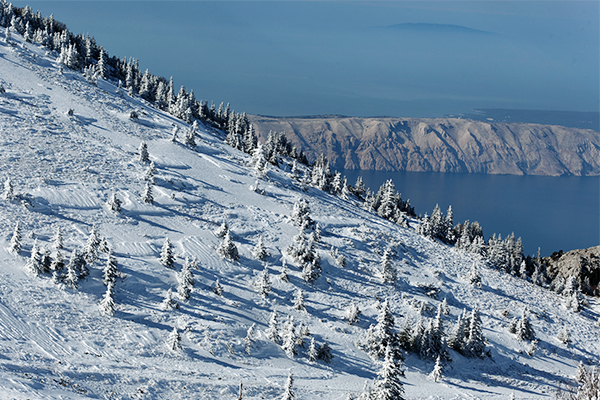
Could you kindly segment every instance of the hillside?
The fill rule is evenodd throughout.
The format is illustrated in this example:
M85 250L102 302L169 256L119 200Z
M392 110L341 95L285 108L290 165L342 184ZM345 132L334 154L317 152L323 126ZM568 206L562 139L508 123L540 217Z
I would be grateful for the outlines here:
M554 176L567 175L583 176L600 174L600 134L592 130L522 123L494 123L452 118L425 119L411 118L359 118L330 116L324 117L284 118L251 116L250 120L261 137L267 138L269 131L284 132L291 142L304 150L310 160L314 160L319 154L323 154L330 160L332 167L339 169L351 169L401 171L420 171Z
M341 400L372 386L381 365L357 345L376 322L383 302L388 299L397 334L409 326L431 326L445 299L449 314L442 314L442 330L449 338L462 313L480 312L487 356L469 357L451 349L440 381L428 378L436 362L404 349L402 382L408 399L443 399L550 398L559 384L569 382L579 362L592 363L600 359L600 305L595 297L579 313L565 307L565 297L488 266L488 260L416 233L420 221L406 215L406 228L364 209L359 198L332 195L294 178L291 160L282 156L279 168L269 165L258 174L248 155L225 144L225 133L201 122L195 133L196 146L182 143L192 127L137 96L129 96L112 81L98 79L94 86L78 72L57 63L58 54L28 42L16 33L7 45L1 32L0 37L0 172L1 181L6 183L0 211L0 398L21 399L189 399L236 399L242 382L244 399L281 398L289 373L293 373L296 398ZM308 201L311 216L320 226L322 239L313 243L322 272L307 283L298 261L286 251L301 231L316 237L308 226L296 226L292 217L301 199ZM83 273L70 285L68 276L35 268L35 244L55 261L59 250L69 266L79 250L86 251L88 274ZM297 332L310 333L292 356L266 334L273 311L278 313L280 330L292 316ZM110 248L118 266L112 296L117 307L113 315L98 306L110 291L102 282ZM519 318L527 307L536 340L520 340L507 329L513 318ZM225 260L217 251L223 240L214 233L225 221L241 258ZM195 256L197 263L188 300L177 294L185 264ZM308 344L313 337L319 345L330 344L332 362L308 361ZM380 271L382 256L388 247L392 252L390 263L398 278L383 284ZM166 238L174 245L175 262L171 269L159 261ZM102 239L96 261L87 247L95 227ZM261 237L270 253L262 262L252 253ZM140 143L145 142L156 171L148 173L150 164L140 159ZM361 310L357 323L350 325L345 316L352 302ZM180 307L166 311L163 306L170 290ZM16 224L21 231L20 252L11 251ZM121 202L121 212L113 211L107 203L114 193ZM304 292L305 311L295 307L298 289ZM260 285L266 267L270 277L271 291ZM57 228L62 232L64 248L53 245ZM567 328L571 343L562 343L556 336ZM481 282L465 277L473 270L479 271ZM170 340L174 328L180 335L180 342ZM223 288L221 296L214 291L217 279ZM289 269L287 281L280 278L286 264ZM153 201L148 201L148 187L152 189Z

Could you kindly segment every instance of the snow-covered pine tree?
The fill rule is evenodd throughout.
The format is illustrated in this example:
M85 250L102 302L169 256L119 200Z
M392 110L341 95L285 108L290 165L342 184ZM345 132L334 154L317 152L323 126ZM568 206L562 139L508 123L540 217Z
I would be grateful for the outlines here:
M122 203L120 199L118 198L116 193L112 193L108 200L106 204L110 210L116 213L118 213L122 211L121 207Z
M95 262L98 258L98 252L101 241L97 226L93 226L89 236L83 249L86 263L91 264Z
M161 250L159 262L167 268L174 268L175 257L173 253L173 247L168 237L166 237Z
M568 344L571 343L570 333L568 329L566 327L562 329L557 336L557 339L564 344Z
M11 178L9 176L4 183L4 188L3 197L5 200L10 201L14 199L15 197L14 190L14 186Z
M195 138L196 134L194 130L190 128L190 129L187 130L185 136L185 143L186 145L191 147L192 149L196 147L196 142Z
M239 255L238 250L232 239L229 231L228 230L221 243L217 248L217 252L223 258L228 260L233 261L239 260Z
M387 247L384 252L381 259L380 266L380 275L383 283L394 283L396 279L396 271L392 264L392 251L390 247Z
M519 340L535 340L535 332L530 322L527 308L525 307L522 312L521 318L519 320L516 327L516 335Z
M349 325L351 325L355 324L358 320L359 315L361 312L358 306L355 302L351 302L346 310L346 321L347 319Z
M385 350L388 345L395 349L397 346L397 339L396 335L393 331L394 323L394 319L389 306L389 301L386 299L381 305L377 318L377 324L369 327L364 341L363 346L372 358L377 359L383 357L385 354Z
M318 347L315 341L314 337L312 337L309 346L307 354L308 359L310 363L317 361L318 357Z
M286 382L284 393L282 397L281 396L281 400L294 400L295 398L295 394L293 390L293 376L291 372L290 373Z
M143 179L153 185L155 184L155 179L156 167L154 161L151 161L144 173Z
M57 249L55 256L52 260L50 267L50 270L53 271L53 275L56 274L56 278L60 278L62 270L64 267L64 258L61 251Z
M224 221L219 227L218 229L214 231L214 233L217 237L221 238L225 236L229 231L229 229L228 224Z
M257 282L257 291L260 296L266 298L271 291L271 283L270 275L268 271L268 266L266 263L263 271L259 274Z
M328 343L324 342L321 346L319 346L317 355L317 359L321 360L328 364L331 363L332 358L333 360L332 350Z
M304 226L311 227L314 225L314 221L312 219L310 213L311 213L309 203L304 198L300 198L294 203L292 215L291 219L294 225L300 228Z
M14 229L13 234L11 238L9 247L9 251L14 254L20 254L22 250L22 243L21 245L22 236L20 222L17 222Z
M46 248L44 248L40 250L40 269L42 273L46 273L50 272L50 269L52 261L49 250Z
M369 400L404 400L404 390L403 385L400 379L404 374L395 355L394 349L390 345L386 345L384 352L384 357L385 357L377 377L369 394Z
M69 287L73 289L77 289L78 285L79 275L79 268L78 261L82 258L79 253L78 249L74 249L72 253L69 261L67 265L67 271L66 275L64 279L64 283Z
M289 282L289 269L285 260L285 258L282 262L282 266L280 276L279 274L279 279L284 282Z
M281 339L278 328L278 315L276 311L274 310L271 315L269 322L269 325L265 333L268 339L275 343L279 343Z
M281 347L290 358L297 355L296 343L297 343L296 327L295 326L293 317L289 316L283 326L281 335L282 341Z
M54 232L53 242L53 246L55 250L60 250L64 248L64 242L62 230L59 225L57 226Z
M264 244L262 236L260 236L257 243L252 252L253 256L258 260L262 260L266 259L270 255L267 250L265 245Z
M448 346L458 352L462 353L465 345L466 339L468 335L469 329L469 321L466 314L466 310L463 310L456 323L452 332L449 337L447 342Z
M294 296L293 304L294 308L298 310L305 311L305 296L303 290L299 288L295 291Z
M471 357L476 357L483 358L486 356L485 347L485 337L483 336L482 323L479 310L477 308L472 310L469 323L469 332L468 337L465 344L464 349L465 354Z
M252 154L252 158L250 163L253 168L254 172L257 177L264 177L268 170L268 163L264 151L263 145L260 143L258 143Z
M481 287L481 277L478 270L476 263L473 263L470 269L465 278L468 282L477 287Z
M42 271L40 251L37 239L35 239L32 247L31 252L30 258L26 265L26 270L33 275L38 276Z
M441 379L443 371L443 366L441 356L438 356L433 370L428 377L436 382Z
M255 333L256 327L256 323L254 323L248 328L246 337L244 338L245 348L245 352L249 355L250 355L256 339L256 331Z
M142 200L144 203L153 204L154 202L153 191L151 183L148 181L146 181L143 194L142 195Z
M443 315L448 315L450 314L450 310L447 303L447 298L444 298L443 302L441 304L441 310Z
M179 286L178 287L178 295L180 299L185 300L189 299L192 287L195 283L193 276L189 259L188 260L187 256L181 270L178 275Z
M116 305L114 301L114 282L109 282L105 293L100 303L100 308L103 313L109 316L113 316L116 310Z
M213 292L218 295L221 296L222 296L223 292L223 288L218 279L217 278L213 286Z
M174 300L173 295L171 289L169 289L166 294L164 299L161 304L160 308L164 311L169 311L175 309L179 309L179 304Z
M166 342L168 349L172 351L180 351L182 350L181 341L181 337L177 328L175 326L169 335Z

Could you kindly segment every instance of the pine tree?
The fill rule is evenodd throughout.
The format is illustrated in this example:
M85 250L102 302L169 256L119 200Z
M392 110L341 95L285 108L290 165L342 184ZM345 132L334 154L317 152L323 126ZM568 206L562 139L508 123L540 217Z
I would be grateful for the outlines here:
M33 246L31 250L31 254L30 259L26 265L26 268L28 272L36 276L37 276L42 272L40 252L37 239L35 239Z
M10 241L9 250L12 253L16 254L20 254L22 250L22 247L21 243L22 237L21 231L20 222L17 222L14 229L13 234Z
M282 397L281 396L281 400L293 400L295 399L295 395L293 389L293 375L290 373L287 380L284 393Z
M485 351L485 339L483 335L482 324L479 311L478 309L473 309L470 317L469 332L468 337L465 344L465 353L471 357L475 357L484 358L486 354Z
M94 263L98 258L98 251L101 241L97 227L93 226L89 236L87 240L83 250L85 259L88 264Z
M448 315L450 314L450 310L447 303L447 298L444 298L444 299L441 305L441 310L443 315Z
M144 203L153 204L154 202L153 192L151 183L147 181L145 185L144 192L142 196L142 200Z
M459 317L453 331L449 337L447 342L449 347L461 353L462 353L465 345L466 339L469 331L469 322L464 309Z
M277 321L278 315L276 311L272 311L274 312L272 313L269 321L269 325L265 333L268 339L275 343L279 343L281 339L278 328L278 323Z
M481 277L477 268L477 267L476 263L473 263L470 270L465 278L468 282L475 286L480 287L481 287Z
M221 296L222 296L223 292L223 288L219 281L219 279L217 279L214 284L213 287L213 292L218 295Z
M99 78L103 79L107 79L108 75L107 65L107 59L106 54L103 48L101 48L99 57L97 65L97 73Z
M253 347L254 343L256 339L255 337L256 323L253 323L247 331L247 335L244 339L245 347L245 351L247 354L251 354L251 351Z
M119 274L117 262L111 251L107 254L107 261L103 270L103 283L108 286L110 284L114 285Z
M258 143L252 154L251 165L253 167L255 175L258 177L263 177L266 175L268 168L268 163L264 153L264 149L261 143Z
M358 307L358 306L355 302L351 302L346 311L346 318L348 322L349 326L355 324L358 320L359 315L361 312Z
M267 250L262 238L262 236L260 236L257 243L252 252L253 256L258 260L262 260L266 259L270 255Z
M557 339L564 344L569 344L571 341L570 334L568 328L567 329L566 327L562 329L557 336Z
M169 268L173 268L174 266L175 258L173 252L173 247L168 237L165 240L161 250L160 256L160 260L159 258L160 263Z
M121 207L122 203L120 199L118 198L116 193L112 193L108 201L107 200L107 205L112 212L118 213L122 211Z
M181 341L181 337L177 328L175 326L169 335L166 343L168 348L172 351L180 351L182 350Z
M308 350L307 354L309 362L315 362L318 358L318 348L315 341L314 337L312 337L311 340Z
M330 363L333 358L332 352L331 348L327 342L325 342L318 348L318 352L317 357L318 359L323 361L328 364Z
M280 272L279 279L284 282L289 282L289 270L286 263L285 258L282 263L281 274Z
M388 300L385 300L380 307L376 325L371 325L367 332L364 344L365 349L372 358L379 358L384 356L386 347L389 345L393 348L397 348L397 339L396 335L393 331L395 321L390 309Z
M530 322L527 308L524 308L520 319L516 327L516 335L519 340L535 340L535 332Z
M294 294L294 299L293 304L295 309L303 311L305 311L305 297L304 293L301 289L297 289L295 293Z
M268 265L265 264L264 270L263 270L259 276L257 284L257 290L260 296L263 297L268 297L268 296L271 291L271 281L270 276L268 270Z
M116 305L114 301L114 282L108 282L107 289L100 303L100 308L103 313L110 316L114 315L116 309Z
M392 250L388 247L384 252L380 263L381 277L383 283L394 283L396 279L396 272L392 264Z
M282 336L282 348L288 356L288 357L292 357L297 354L296 344L297 340L296 329L294 322L293 317L289 316L286 322L284 323L281 336Z
M432 379L436 382L441 379L443 370L443 366L442 361L440 356L438 356L433 370L429 376L431 380Z
M305 225L311 228L314 223L310 215L310 207L308 203L305 199L301 198L296 201L294 205L291 219L294 225L300 228Z
M195 283L191 269L191 265L187 257L178 276L179 285L178 288L178 295L180 299L185 300L189 299L192 287Z
M5 200L10 201L14 199L15 198L14 191L14 186L12 181L10 177L8 178L7 178L4 184L4 188L3 197Z
M179 309L179 304L173 299L173 295L171 289L169 289L166 294L165 298L162 302L160 308L164 311L169 311L175 309Z
M77 259L81 257L80 256L77 249L74 249L71 255L70 261L67 265L67 273L64 279L65 284L69 287L73 289L77 289L79 276L78 271Z
M220 254L222 258L232 261L239 260L238 250L232 239L229 231L227 231L223 240L217 249L218 254Z
M400 379L404 374L394 354L394 352L391 346L387 345L385 349L385 358L369 396L369 400L404 400L404 390L403 385Z
M222 222L222 223L220 226L214 233L217 237L221 238L225 236L229 231L229 228L226 222Z
M150 161L148 149L147 145L143 140L140 144L138 151L139 151L139 161L142 163L149 163Z
M185 143L186 145L192 147L190 148L195 148L196 146L196 142L195 138L196 134L194 130L192 129L188 129L186 132L185 139Z

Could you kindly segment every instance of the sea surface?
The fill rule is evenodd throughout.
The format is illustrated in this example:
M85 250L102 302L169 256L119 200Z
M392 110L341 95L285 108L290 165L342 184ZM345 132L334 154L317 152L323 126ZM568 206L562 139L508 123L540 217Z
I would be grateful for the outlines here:
M455 224L466 220L477 221L481 224L486 240L494 233L501 234L503 238L513 232L523 240L525 254L534 255L540 247L542 256L549 256L552 252L560 250L566 251L600 245L600 177L562 177L440 173L422 172L398 172L355 170L340 171L346 175L350 184L354 184L358 175L362 176L365 185L375 191L387 180L391 178L404 200L410 199L417 215L430 214L437 203L445 213L448 207L452 205Z

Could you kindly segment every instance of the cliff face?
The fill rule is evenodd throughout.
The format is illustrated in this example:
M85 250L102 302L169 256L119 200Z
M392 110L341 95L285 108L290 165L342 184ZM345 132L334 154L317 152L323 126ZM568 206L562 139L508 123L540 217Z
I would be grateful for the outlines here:
M284 132L290 141L304 150L311 161L321 153L325 154L333 167L337 169L393 170L528 175L581 175L600 175L600 133L591 130L522 123L494 123L452 118L426 119L326 117L304 118L278 118L250 116L250 120L254 125L260 137L264 140L270 130Z
M600 295L599 282L600 284L600 246L590 248L570 251L566 253L558 252L549 257L542 259L547 266L547 271L550 277L554 278L559 276L566 280L570 276L574 276L578 278L577 282L585 293L590 294Z

